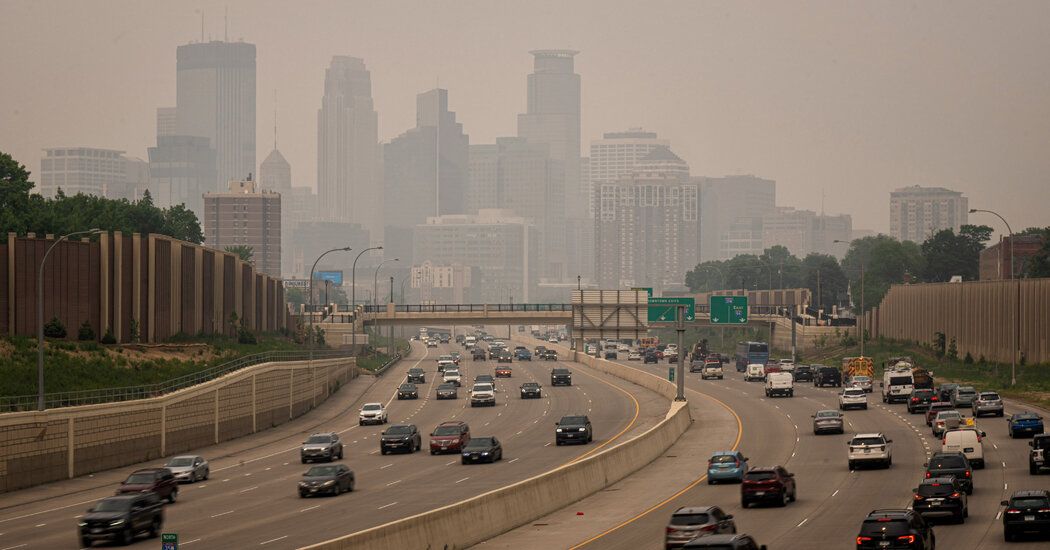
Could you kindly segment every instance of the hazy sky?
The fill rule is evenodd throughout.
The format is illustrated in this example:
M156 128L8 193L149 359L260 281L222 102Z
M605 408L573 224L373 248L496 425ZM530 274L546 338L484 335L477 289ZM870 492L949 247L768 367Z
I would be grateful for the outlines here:
M973 207L998 210L1017 228L1050 222L1050 1L715 2L711 1L365 1L0 1L0 147L37 172L42 147L80 145L121 149L142 159L155 140L155 107L175 105L175 47L200 38L201 12L205 15L205 36L223 37L223 9L229 9L229 37L258 45L258 161L272 150L273 93L279 97L279 148L291 163L296 185L316 185L316 120L326 67L334 54L363 57L371 71L381 139L388 140L414 125L415 94L441 83L473 144L516 133L516 115L525 109L525 79L531 68L530 49L573 48L583 87L583 154L600 133L640 126L660 133L691 166L693 175L753 174L777 180L778 204L819 210L823 189L828 213L852 213L855 227L888 231L889 190L917 183L965 191Z

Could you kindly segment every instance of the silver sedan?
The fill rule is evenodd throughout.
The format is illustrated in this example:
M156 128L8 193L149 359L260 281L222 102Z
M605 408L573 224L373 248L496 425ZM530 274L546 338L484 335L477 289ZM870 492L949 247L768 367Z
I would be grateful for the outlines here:
M844 421L842 413L836 410L819 410L813 416L813 434L830 433L836 433L840 434L844 433Z
M177 482L194 482L208 479L210 472L209 463L203 457L194 455L184 455L172 457L165 466L173 473Z

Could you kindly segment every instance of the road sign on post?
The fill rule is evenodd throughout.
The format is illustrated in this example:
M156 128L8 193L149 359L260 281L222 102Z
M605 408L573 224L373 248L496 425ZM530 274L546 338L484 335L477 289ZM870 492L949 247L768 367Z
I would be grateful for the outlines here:
M177 534L173 533L162 533L161 538L162 546L162 550L177 550L178 544L178 538Z
M675 366L669 366L668 369L668 380L672 382L676 381L675 380L676 368Z
M748 321L748 298L745 296L711 296L709 302L710 320L711 324L746 324Z
M695 319L695 302L694 298L676 297L678 298L666 297L653 298L651 296L648 300L648 323L671 323L677 321L677 312L679 306L684 306L685 316L683 321L690 322Z

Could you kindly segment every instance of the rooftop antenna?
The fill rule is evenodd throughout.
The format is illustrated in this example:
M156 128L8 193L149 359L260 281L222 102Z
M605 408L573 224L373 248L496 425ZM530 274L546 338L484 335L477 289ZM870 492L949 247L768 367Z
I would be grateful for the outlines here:
M277 140L277 91L278 90L274 89L274 150L276 150L278 141Z
M204 10L202 7L201 14L201 43L205 42L204 41L204 21L205 19Z
M225 6L224 27L224 42L228 42L228 6L229 5Z

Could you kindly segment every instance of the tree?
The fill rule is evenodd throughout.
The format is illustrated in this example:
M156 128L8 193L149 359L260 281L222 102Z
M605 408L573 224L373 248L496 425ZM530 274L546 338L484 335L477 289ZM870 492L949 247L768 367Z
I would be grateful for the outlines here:
M248 262L252 260L254 252L253 247L246 245L225 246L225 251L236 255L243 261Z
M1040 228L1027 228L1021 235L1038 235L1043 237L1043 243L1040 249L1025 264L1025 270L1021 276L1027 277L1040 278L1050 277L1050 227Z
M859 307L861 300L858 298L863 285L864 291L863 301L866 310L878 305L892 284L899 284L917 279L924 271L925 263L919 246L910 241L901 242L887 235L879 235L853 240L841 265L849 278L855 302ZM862 272L864 281L862 286Z
M823 254L811 253L801 261L802 286L809 289L813 295L812 303L814 307L819 306L829 312L832 304L842 305L848 290L849 280L835 257Z
M4 228L4 232L11 231L22 233L26 231L26 217L29 212L30 194L34 184L29 180L30 173L24 166L13 159L11 155L0 151L0 228Z
M960 276L965 280L979 280L979 257L993 231L990 226L963 225L957 235L952 229L941 230L922 243L921 249L925 264L923 279L927 282L947 282L954 276Z

